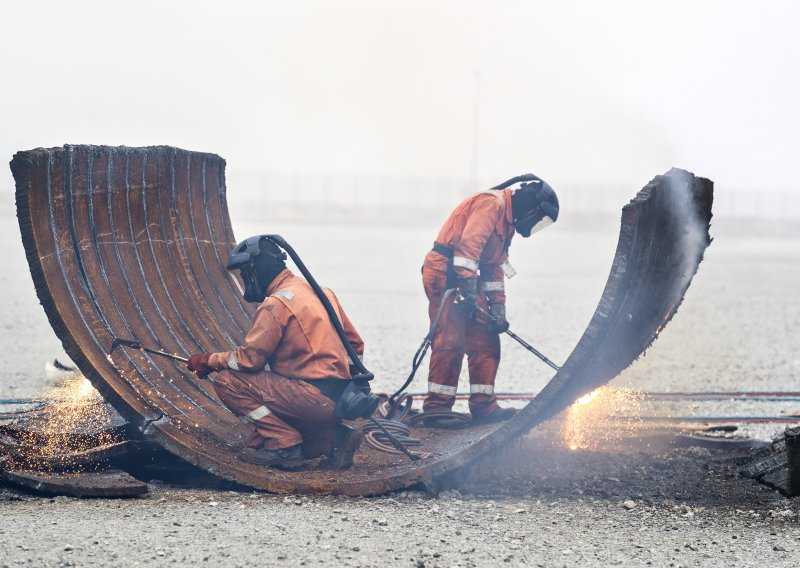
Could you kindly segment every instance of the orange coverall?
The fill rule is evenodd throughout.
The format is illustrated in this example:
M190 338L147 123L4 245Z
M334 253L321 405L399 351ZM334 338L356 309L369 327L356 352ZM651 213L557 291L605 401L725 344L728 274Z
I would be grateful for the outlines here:
M508 250L514 231L511 203L511 189L485 191L472 195L457 206L443 226L436 239L436 245L450 249L452 258L433 250L427 254L422 271L423 285L429 301L429 316L433 322L445 290L456 286L455 278L479 278L479 306L486 310L488 304L505 303L504 276L512 277L513 271L508 264ZM469 408L474 417L483 417L495 411L498 407L494 390L494 385L500 359L500 343L498 335L490 331L488 325L483 321L470 317L462 307L449 303L445 306L433 339L429 371L428 394L422 407L425 412L450 410L454 402L464 354L468 357L470 391Z
M321 302L307 282L286 268L268 285L266 298L256 310L252 327L246 336L243 345L233 351L210 354L208 365L220 372L214 376L214 388L223 403L244 421L253 425L254 433L249 442L250 447L272 450L289 447L304 441L304 456L308 458L331 452L334 428L340 421L334 414L335 402L310 383L324 379L350 380L349 358ZM359 356L363 356L364 343L332 292L325 289L326 294L339 318L348 341Z

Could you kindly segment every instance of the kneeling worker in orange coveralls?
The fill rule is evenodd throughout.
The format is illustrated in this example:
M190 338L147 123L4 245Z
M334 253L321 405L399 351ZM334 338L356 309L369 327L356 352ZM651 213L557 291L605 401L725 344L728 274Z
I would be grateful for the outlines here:
M229 409L255 428L241 459L261 465L289 469L301 467L305 460L323 455L330 456L321 465L333 469L348 469L364 435L360 431L343 424L334 414L337 400L350 381L349 357L322 304L307 281L294 275L285 265L285 252L264 236L255 236L237 245L228 260L228 270L240 269L245 286L244 300L261 303L255 313L252 327L241 346L229 352L195 354L190 357L186 367L201 379L216 371L213 382L217 395ZM360 358L363 354L364 343L331 291L324 289L326 294L343 327L347 340Z
M459 204L441 228L431 251L427 253L422 270L423 287L429 302L429 315L433 323L447 289L459 287L464 300L460 305L445 304L433 339L429 370L429 390L423 406L424 413L449 412L454 403L463 357L467 354L470 385L469 407L474 423L498 422L511 418L516 410L498 407L495 394L495 381L500 359L499 335L508 329L505 306L504 277L510 278L515 273L508 263L508 250L515 231L525 238L558 220L559 204L555 191L545 182L533 174L526 174L512 179L491 190L476 193ZM447 427L452 419L441 416L432 416L425 421L425 425ZM488 321L475 315L478 306L492 316Z

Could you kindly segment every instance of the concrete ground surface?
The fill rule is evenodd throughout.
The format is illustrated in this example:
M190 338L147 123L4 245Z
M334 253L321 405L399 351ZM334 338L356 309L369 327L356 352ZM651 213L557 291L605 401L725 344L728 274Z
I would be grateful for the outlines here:
M153 482L147 497L124 500L49 498L5 488L0 489L0 566L159 566L166 565L251 566L255 565L432 566L530 565L535 566L795 566L800 555L800 504L737 475L731 452L626 444L571 452L551 424L469 472L457 489L434 498L413 490L375 498L298 497L205 488L187 488ZM650 351L614 381L614 385L646 390L800 390L800 251L797 226L754 233L750 225L721 222L711 229L715 238L679 312ZM367 342L366 364L377 374L376 390L389 390L405 378L413 354L426 330L425 302L419 281L419 266L441 220L437 216L400 223L330 221L302 222L273 218L258 219L232 207L236 235L278 231L291 242L320 281L334 289ZM511 258L519 275L509 283L509 317L515 330L560 364L566 358L590 319L606 279L616 243L619 219L566 217L538 239L514 241ZM0 205L0 242L8 260L0 277L2 314L0 341L4 354L0 397L32 396L50 384L43 373L44 361L63 355L33 291L11 205ZM551 377L549 369L506 340L498 389L534 393ZM703 416L717 412L770 414L800 409L763 403L744 409L704 402L669 411ZM423 370L410 390L423 390L427 378ZM775 425L758 433L765 439L783 429Z

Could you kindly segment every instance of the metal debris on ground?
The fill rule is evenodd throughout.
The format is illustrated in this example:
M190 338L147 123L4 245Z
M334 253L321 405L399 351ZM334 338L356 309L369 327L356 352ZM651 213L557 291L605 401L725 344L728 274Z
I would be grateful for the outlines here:
M800 496L800 427L793 427L786 430L783 436L776 439L767 447L757 451L745 465L740 466L739 471L743 476L755 479L760 482L779 491L789 497Z

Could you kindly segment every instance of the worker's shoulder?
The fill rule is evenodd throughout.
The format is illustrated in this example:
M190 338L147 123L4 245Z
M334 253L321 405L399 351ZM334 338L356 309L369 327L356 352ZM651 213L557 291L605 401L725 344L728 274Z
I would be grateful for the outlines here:
M503 191L495 190L486 190L475 193L467 199L471 204L496 209L504 209L506 204L504 193Z
M267 300L281 303L289 307L298 302L303 303L310 298L315 296L313 290L306 280L293 276L282 283L278 289L271 293Z

